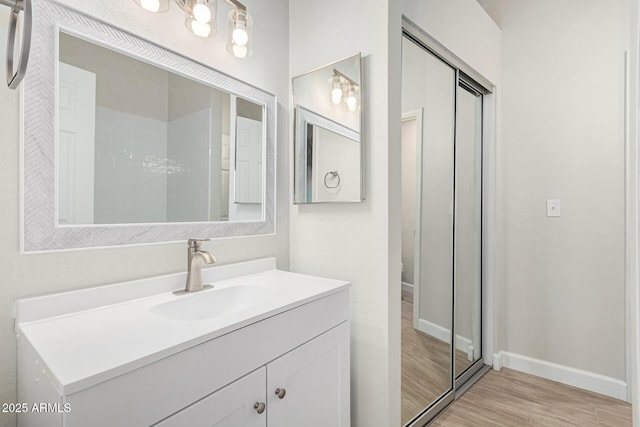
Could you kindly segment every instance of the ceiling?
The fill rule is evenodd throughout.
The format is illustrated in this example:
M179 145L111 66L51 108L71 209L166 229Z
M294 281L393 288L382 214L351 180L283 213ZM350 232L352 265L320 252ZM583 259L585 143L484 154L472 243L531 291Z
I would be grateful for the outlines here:
M501 25L500 19L501 17L500 10L501 0L477 0L480 5L484 8L487 13L500 28Z

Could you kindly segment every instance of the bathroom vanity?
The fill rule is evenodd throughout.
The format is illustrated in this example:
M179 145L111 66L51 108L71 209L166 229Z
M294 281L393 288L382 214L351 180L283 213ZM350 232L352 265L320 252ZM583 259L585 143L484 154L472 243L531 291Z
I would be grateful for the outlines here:
M276 270L274 258L203 269L203 280L214 288L190 294L177 295L172 292L184 287L185 273L20 300L16 304L16 330L18 345L18 400L29 409L18 417L19 426L224 426L292 426L350 426L348 283ZM44 411L33 411L34 405Z

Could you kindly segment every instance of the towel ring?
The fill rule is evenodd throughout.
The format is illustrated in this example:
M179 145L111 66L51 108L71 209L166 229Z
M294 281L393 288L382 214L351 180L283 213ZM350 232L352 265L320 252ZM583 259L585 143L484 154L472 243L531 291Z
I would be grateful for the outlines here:
M26 73L31 42L32 20L32 13L31 0L0 0L0 4L11 7L9 26L9 31L7 45L6 71L7 75L7 84L10 89L16 89L22 81ZM23 26L22 31L22 43L17 63L14 58L14 54L18 17L21 11L24 12ZM13 68L15 62L18 66L17 70Z
M334 189L340 186L340 177L338 171L328 171L324 178L324 184L326 188L330 189ZM327 180L330 175L337 179L337 183L333 186L329 185L327 182Z

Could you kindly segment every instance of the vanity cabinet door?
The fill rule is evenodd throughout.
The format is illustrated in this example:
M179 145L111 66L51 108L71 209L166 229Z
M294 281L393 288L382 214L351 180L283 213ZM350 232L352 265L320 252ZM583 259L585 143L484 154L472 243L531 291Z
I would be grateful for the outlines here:
M349 322L345 322L286 354L267 365L267 399L269 427L348 427L350 423L350 405Z
M162 427L266 427L266 398L265 394L266 368L262 367L214 393L191 405L154 426Z

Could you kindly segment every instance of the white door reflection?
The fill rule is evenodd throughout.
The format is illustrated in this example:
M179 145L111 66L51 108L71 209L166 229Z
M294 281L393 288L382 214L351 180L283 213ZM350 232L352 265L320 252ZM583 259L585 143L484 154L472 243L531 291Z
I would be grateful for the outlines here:
M58 224L93 223L94 209L94 199L93 195L94 175L95 119L96 74L61 62L59 70L60 86L59 84L58 133L59 141L58 164L61 172L59 176Z

